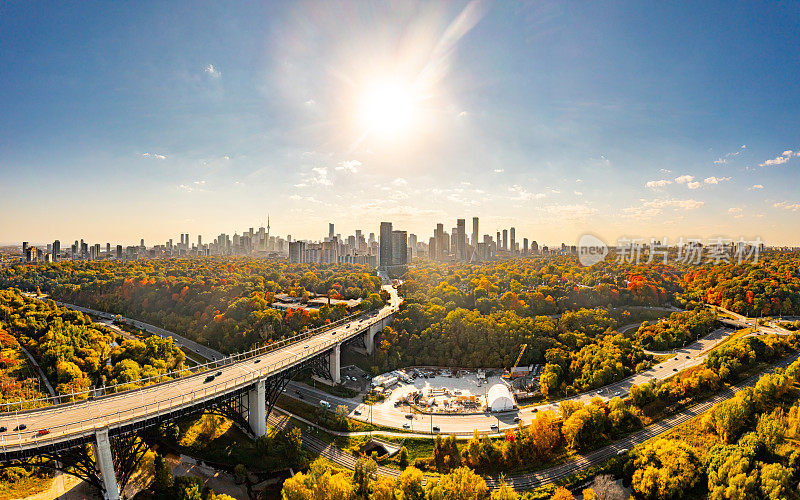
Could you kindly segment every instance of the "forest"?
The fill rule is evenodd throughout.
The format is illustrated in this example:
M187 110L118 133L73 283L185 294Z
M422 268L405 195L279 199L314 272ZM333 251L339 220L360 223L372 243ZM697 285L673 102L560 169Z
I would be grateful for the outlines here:
M171 340L156 336L147 337L144 341L123 338L106 325L95 323L86 314L57 306L52 300L44 301L24 295L16 289L0 290L0 318L10 337L18 342L34 357L58 394L80 393L92 387L108 386L127 383L142 378L166 374L184 367L185 355Z
M324 305L315 311L297 308L284 312L271 307L276 294L282 293L304 300L317 295L338 299L362 299L358 307L362 311L378 308L384 304L386 295L381 293L380 279L362 266L349 264L333 265L298 264L246 258L230 259L185 259L140 261L66 262L34 266L19 266L0 270L0 287L15 287L28 291L40 290L61 301L122 315L150 323L227 353L243 351L258 343L271 342L341 318L352 312L342 303L332 306Z

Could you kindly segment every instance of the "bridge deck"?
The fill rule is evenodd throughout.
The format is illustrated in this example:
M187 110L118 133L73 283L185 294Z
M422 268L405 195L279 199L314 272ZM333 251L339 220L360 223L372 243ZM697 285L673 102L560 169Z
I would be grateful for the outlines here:
M391 304L383 307L375 316L363 315L347 324L336 327L292 344L249 358L222 366L210 371L142 388L89 400L19 412L0 413L0 424L9 430L0 435L0 454L39 448L61 442L79 439L94 434L96 429L107 427L111 429L144 421L161 414L168 414L180 409L194 406L251 385L254 381L275 375L298 364L325 353L337 344L362 333L371 326L394 314L398 301L396 294L392 294ZM207 375L218 372L222 372L212 382L205 382ZM28 427L23 431L14 432L19 424L24 424ZM50 434L38 436L39 429L48 429Z

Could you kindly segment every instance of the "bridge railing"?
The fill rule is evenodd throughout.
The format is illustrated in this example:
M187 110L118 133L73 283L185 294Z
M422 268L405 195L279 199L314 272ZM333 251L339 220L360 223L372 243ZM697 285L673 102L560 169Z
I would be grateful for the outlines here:
M140 391L159 384L169 382L173 380L214 370L227 365L262 355L288 346L338 327L368 314L369 313L357 313L320 327L303 332L294 336L240 353L233 354L224 358L166 373L108 386L97 387L78 392L28 400L10 401L0 404L0 413L4 413L34 410L46 406L53 406L79 403L93 397L100 398L129 391ZM373 318L376 322L386 316L382 308ZM357 333L360 329L354 329L351 333Z
M239 389L301 362L306 359L324 352L342 340L338 338L328 338L309 347L308 351L290 356L233 379L205 385L201 388L196 389L173 396L157 399L161 393L156 385L147 386L127 393L130 398L138 397L141 404L111 413L95 416L94 413L103 402L103 398L78 402L86 406L87 418L46 428L49 432L46 436L37 437L38 429L27 429L23 431L13 431L0 435L0 449L4 453L33 447L38 448L57 442L63 441L71 436L80 437L99 429L134 423L187 406L191 406L226 393L234 389ZM375 318L383 319L389 314L379 314ZM25 422L17 419L17 425ZM120 400L119 405L123 405L125 400ZM43 411L52 408L38 408Z

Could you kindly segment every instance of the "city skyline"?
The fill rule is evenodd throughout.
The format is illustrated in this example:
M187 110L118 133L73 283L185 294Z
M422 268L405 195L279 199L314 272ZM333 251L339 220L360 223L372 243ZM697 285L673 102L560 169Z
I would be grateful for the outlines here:
M385 3L364 11L357 3L317 4L309 2L221 5L202 3L153 5L54 5L46 10L25 4L4 5L0 28L6 51L0 52L0 100L4 108L0 150L0 244L83 236L88 241L164 241L180 231L211 236L224 228L259 226L267 210L273 215L273 233L311 238L328 219L351 231L390 220L410 233L427 236L430 225L477 212L486 231L515 226L519 235L536 235L539 241L574 243L581 234L593 233L610 242L620 237L761 239L777 245L800 245L800 200L796 186L800 164L800 93L795 80L800 71L799 14L790 4L733 4L671 5L622 2L608 5L543 3L520 5L487 2Z

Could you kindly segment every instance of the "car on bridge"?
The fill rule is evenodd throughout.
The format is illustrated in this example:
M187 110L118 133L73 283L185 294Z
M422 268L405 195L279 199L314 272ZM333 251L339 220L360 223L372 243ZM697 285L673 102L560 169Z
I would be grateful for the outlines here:
M205 378L204 383L208 383L214 381L215 377L215 375L209 375Z
M45 429L47 428L38 430L36 435L38 436L42 436L46 435L50 433L49 429Z

